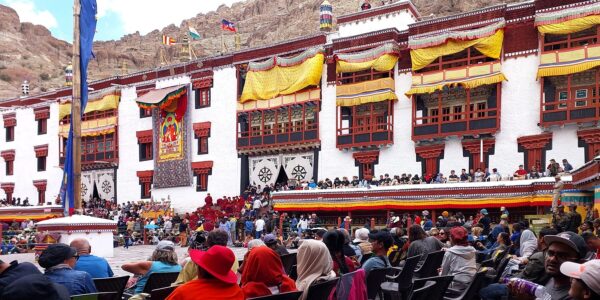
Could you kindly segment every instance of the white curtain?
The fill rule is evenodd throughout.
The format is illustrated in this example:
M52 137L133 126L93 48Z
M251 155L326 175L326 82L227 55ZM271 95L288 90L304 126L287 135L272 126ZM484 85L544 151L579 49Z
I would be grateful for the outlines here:
M280 169L281 165L281 158L278 154L277 156L270 156L254 157L249 159L250 184L256 186L260 185L262 187L275 183L279 174Z
M105 169L103 170L99 170L95 171L94 181L99 195L100 199L105 200L114 200L115 191L114 170L112 169Z
M93 171L83 171L81 174L81 197L84 201L88 201L91 200L93 194L94 180L94 175L95 175Z
M290 154L282 155L282 160L284 169L288 178L291 179L295 179L299 181L310 181L313 177L314 153L310 152L308 153Z

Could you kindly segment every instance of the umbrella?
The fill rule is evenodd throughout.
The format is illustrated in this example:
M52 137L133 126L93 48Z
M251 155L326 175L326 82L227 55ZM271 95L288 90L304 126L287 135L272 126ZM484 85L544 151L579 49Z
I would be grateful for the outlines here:
M146 224L144 228L147 229L156 229L160 227L154 224L148 224L147 226Z

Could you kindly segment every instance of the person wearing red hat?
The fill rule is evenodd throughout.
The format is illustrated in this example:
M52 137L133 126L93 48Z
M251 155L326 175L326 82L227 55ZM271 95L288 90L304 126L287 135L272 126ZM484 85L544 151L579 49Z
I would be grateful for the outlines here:
M441 275L455 275L450 287L453 289L461 291L467 288L475 275L477 270L476 261L476 250L468 244L468 231L463 227L456 226L450 230L450 240L453 246L446 251L442 262Z
M270 248L262 246L252 249L246 261L244 261L241 282L242 289L245 295L246 299L256 297L264 296L281 293L296 291L296 286L294 281L284 273L282 263L278 254Z
M233 252L226 247L218 245L214 245L207 251L194 250L190 251L190 256L192 260L198 267L198 278L176 288L166 300L185 300L189 299L218 300L222 299L239 300L245 299L244 294L241 289L237 284L237 275L230 270L236 258Z

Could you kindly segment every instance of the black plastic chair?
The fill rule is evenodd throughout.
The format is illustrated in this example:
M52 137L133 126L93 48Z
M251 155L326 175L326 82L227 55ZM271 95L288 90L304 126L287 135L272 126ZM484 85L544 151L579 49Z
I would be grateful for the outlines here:
M419 289L423 287L428 281L432 281L436 282L436 286L430 292L428 296L428 300L444 300L444 296L446 292L454 277L453 275L449 275L445 276L440 276L424 278L415 280L413 284L413 289Z
M83 294L72 296L71 297L72 300L119 300L119 298L117 298L117 293L115 292L103 292L101 293L97 293Z
M291 272L292 266L297 264L297 253L288 253L290 254L281 255L280 258L283 265L283 267L287 275L288 273L288 276Z
M298 300L301 295L302 295L302 291L294 291L296 292L291 292L283 293L275 295L263 296L261 297L249 298L249 300Z
M163 273L152 273L149 277L143 289L142 293L151 294L152 290L168 287L174 282L175 282L180 272L165 272ZM124 293L125 298L130 298L134 294Z
M164 300L178 287L176 286L168 286L170 287L166 287L152 290L150 294L150 299L153 300Z
M415 277L420 278L424 278L437 276L437 271L441 266L445 252L443 251L436 251L428 253L426 258L423 264L419 269L415 270Z
M339 280L339 278L335 278L330 280L311 285L308 289L307 299L327 299L337 284Z
M367 292L369 300L375 299L379 296L380 300L383 297L381 285L386 279L386 276L391 274L393 268L389 267L387 268L380 268L372 269L368 274L366 279L367 283Z
M418 255L406 259L404 266L401 268L392 268L399 272L394 276L387 276L388 282L384 282L381 284L381 288L384 295L388 295L393 299L407 299L408 293L411 290L414 272L417 265L421 257L422 256Z
M295 281L296 281L298 276L297 271L297 265L293 265L290 271L289 276L289 277Z
M411 300L428 300L429 295L432 290L434 289L437 282L433 281L427 281L424 286L418 289L412 291L412 292L409 298Z
M483 270L477 272L468 287L464 291L460 292L456 290L449 288L445 294L444 300L472 300L478 298L478 292L482 287L485 281L487 270L483 268Z
M491 276L492 282L493 283L497 283L500 281L501 277L507 266L511 258L510 256L504 256L506 257L502 258L497 268L495 268L496 273L492 278Z
M100 278L93 279L94 284L96 288L97 292L101 293L104 292L117 292L117 299L120 299L122 296L130 276L120 276L122 277Z

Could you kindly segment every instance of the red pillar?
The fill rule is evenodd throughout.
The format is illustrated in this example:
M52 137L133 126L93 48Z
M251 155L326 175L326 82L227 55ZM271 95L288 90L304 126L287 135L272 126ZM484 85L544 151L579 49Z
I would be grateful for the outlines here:
M586 129L577 131L578 138L586 144L587 148L585 155L585 161L589 161L598 155L600 155L600 129L596 128L591 129Z
M537 172L543 172L545 167L545 161L542 161L543 153L545 147L551 142L552 138L552 133L543 133L543 134L519 137L517 140L519 146L525 151L526 155L526 161L524 162L524 166L526 170L530 170L532 166L534 166L539 161L542 169Z
M439 159L440 159L445 147L445 144L437 144L433 145L421 146L416 146L415 151L418 156L425 160L425 170L423 170L423 173L432 174L437 174L438 172Z
M490 139L483 139L483 154L481 152L481 139L465 140L462 141L463 149L471 154L470 162L471 164L470 168L476 169L479 168L484 169L489 166L485 165L486 160L489 156L489 152L495 144L495 137ZM483 155L483 163L481 157Z

